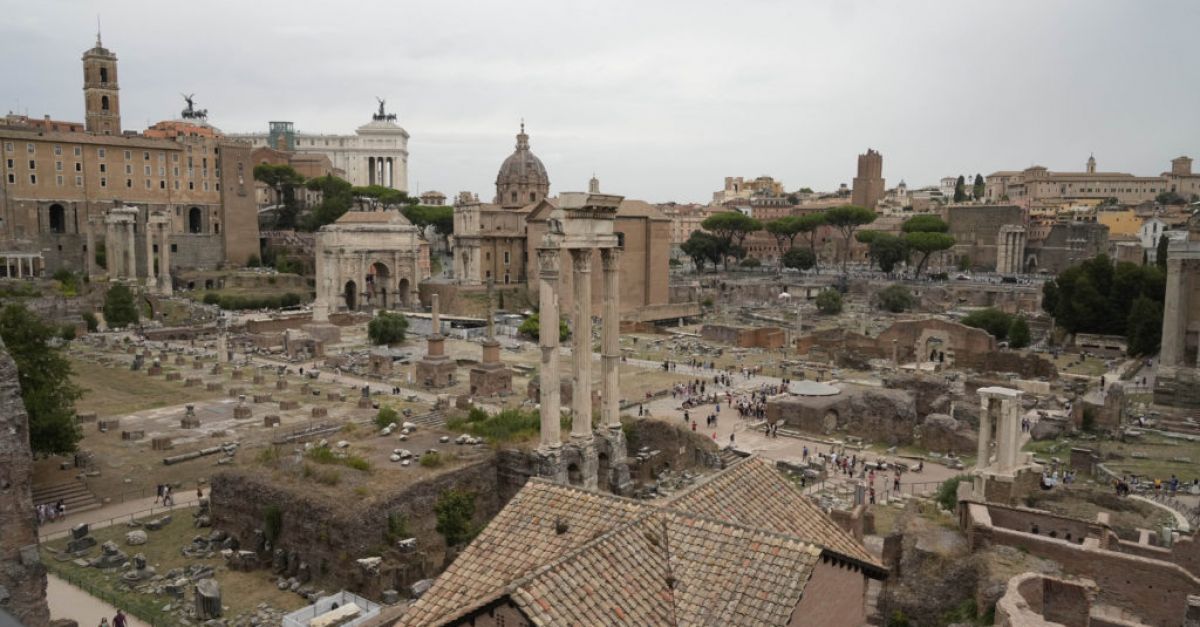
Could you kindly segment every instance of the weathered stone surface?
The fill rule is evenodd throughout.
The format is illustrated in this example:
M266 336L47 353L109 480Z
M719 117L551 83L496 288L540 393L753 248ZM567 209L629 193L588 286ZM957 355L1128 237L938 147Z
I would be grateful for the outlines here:
M46 597L46 578L44 565L38 560L36 551L26 551L26 547L36 547L35 513L31 491L33 463L29 442L28 416L21 398L16 366L0 340L0 457L3 461L0 473L5 489L0 490L0 585L8 597L3 606L19 623L33 627L44 627L50 620Z
M138 529L126 533L126 543L131 546L144 545L148 540L148 536L145 531Z
M199 580L194 586L195 608L196 619L205 620L219 618L222 614L221 593L219 584L215 579L208 578Z
M977 447L978 435L975 430L947 415L934 413L927 416L922 422L919 428L918 436L920 444L929 451L967 453L974 451Z

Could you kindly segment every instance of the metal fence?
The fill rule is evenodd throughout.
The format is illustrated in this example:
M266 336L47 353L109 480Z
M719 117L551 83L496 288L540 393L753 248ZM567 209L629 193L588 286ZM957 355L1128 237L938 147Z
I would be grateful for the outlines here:
M94 585L85 579L80 577L69 568L59 568L59 564L49 564L48 569L51 574L94 597L153 627L173 625L179 625L179 620L172 617L163 617L160 607L163 603L162 599L156 596L134 594L127 596L120 596L112 590L108 590Z

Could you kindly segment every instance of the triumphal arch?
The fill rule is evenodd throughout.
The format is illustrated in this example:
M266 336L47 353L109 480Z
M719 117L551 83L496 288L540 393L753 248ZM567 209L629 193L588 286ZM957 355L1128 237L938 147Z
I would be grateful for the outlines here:
M320 228L316 238L316 298L313 310L313 321L326 321L331 313L351 311L372 311L382 309L407 309L417 306L418 283L430 276L428 244L420 237L419 230L397 210L347 212L334 223Z

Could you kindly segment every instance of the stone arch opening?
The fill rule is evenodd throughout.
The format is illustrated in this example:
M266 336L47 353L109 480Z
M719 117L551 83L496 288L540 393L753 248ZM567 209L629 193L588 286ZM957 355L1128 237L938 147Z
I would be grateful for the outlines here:
M101 109L106 111L110 109L110 104L108 96L101 96Z
M410 306L410 298L411 284L407 278L401 278L398 284L397 291L395 299L398 306L406 308Z
M583 478L581 469L577 463L571 463L568 467L568 479L570 484L578 486L583 484Z
M191 207L188 212L188 232L194 234L198 234L202 232L202 210L198 207Z
M357 310L357 285L352 279L344 284L343 295L347 310L352 311Z
M381 262L376 262L371 265L365 278L368 303L380 309L387 309L390 305L387 292L391 274L387 265Z
M66 232L65 208L60 204L54 204L49 207L48 218L49 228L52 233L61 234Z
M1036 255L1031 255L1026 259L1025 266L1025 273L1033 273L1037 271L1038 263Z
M99 67L99 79L102 84L108 82L108 71L107 67Z

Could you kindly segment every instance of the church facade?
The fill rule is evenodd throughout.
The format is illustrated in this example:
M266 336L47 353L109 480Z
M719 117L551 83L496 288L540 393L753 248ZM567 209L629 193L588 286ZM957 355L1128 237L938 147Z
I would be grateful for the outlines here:
M524 291L532 303L537 301L537 250L550 227L549 216L560 205L560 198L550 196L550 180L544 164L531 150L529 137L522 124L513 153L503 161L496 178L496 191L493 203L482 203L474 194L462 193L455 202L453 248L454 284L461 289L479 289L493 280L497 288ZM622 317L644 320L671 318L689 314L669 305L669 263L671 220L654 206L639 200L623 199L617 210L614 227L622 249L620 257L621 279L619 307ZM569 274L560 290L564 308L573 307ZM593 294L600 294L601 273L592 273ZM593 298L593 315L601 315L602 304L600 298ZM599 181L594 178L589 183L589 193L600 194ZM598 251L592 265L600 267ZM564 252L563 266L570 264Z

